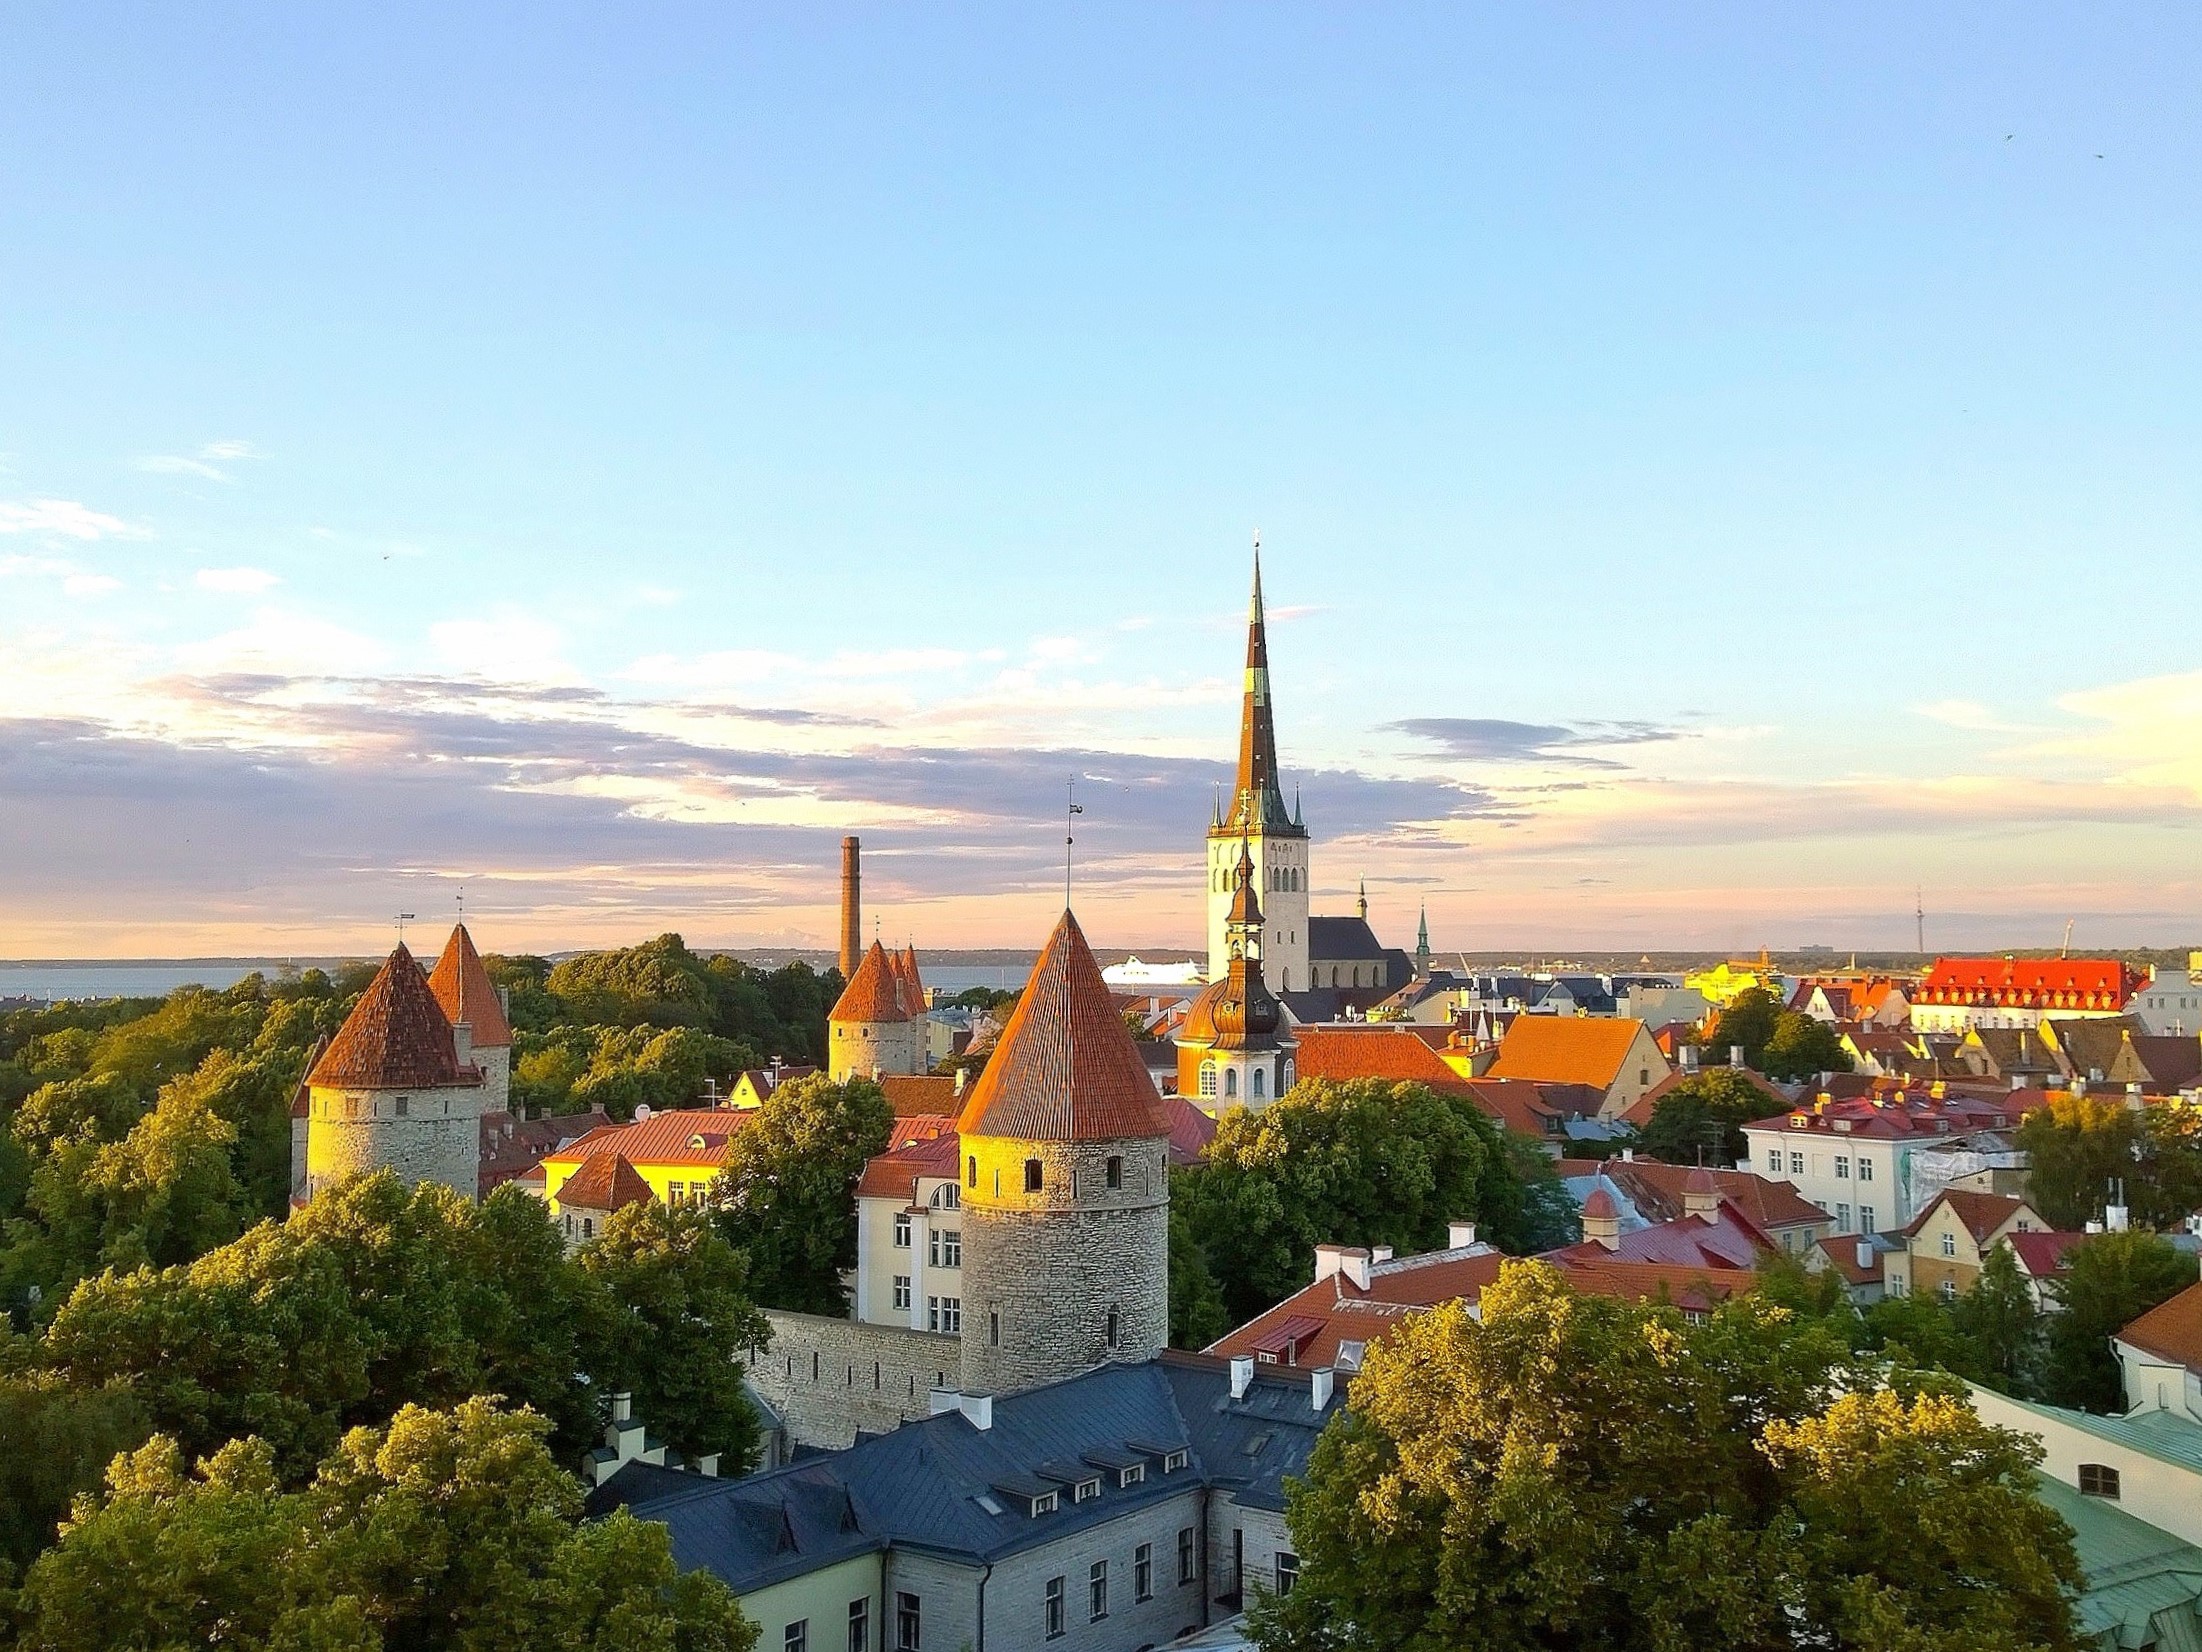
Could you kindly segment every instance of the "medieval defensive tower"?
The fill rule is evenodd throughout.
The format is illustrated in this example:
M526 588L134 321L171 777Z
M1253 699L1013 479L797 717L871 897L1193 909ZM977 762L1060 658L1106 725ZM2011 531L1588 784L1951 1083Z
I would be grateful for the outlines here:
M876 940L866 951L828 1017L829 1077L836 1082L886 1075L921 1074L926 1071L927 1040L924 994L913 949L890 956Z
M482 1113L491 1114L508 1109L512 1034L502 995L492 982L464 923L456 925L428 979L430 990L482 1077Z
M407 1181L438 1181L471 1198L479 1192L481 1119L486 1105L484 1081L463 1031L453 1028L415 959L401 941L308 1074L306 1198L350 1174L388 1168Z
M1168 1337L1168 1117L1074 917L1066 909L958 1120L963 1166L962 1387L973 1394L1014 1392L1110 1361L1143 1362L1161 1354Z

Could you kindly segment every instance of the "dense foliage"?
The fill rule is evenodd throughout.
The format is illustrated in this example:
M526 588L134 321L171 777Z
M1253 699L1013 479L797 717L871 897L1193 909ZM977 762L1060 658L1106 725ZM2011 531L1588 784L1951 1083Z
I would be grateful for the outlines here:
M1725 1166L1745 1161L1749 1148L1741 1126L1784 1110L1784 1105L1739 1070L1718 1067L1702 1069L1679 1080L1655 1102L1652 1115L1635 1140L1636 1150L1669 1163Z
M1850 1072L1855 1064L1831 1027L1801 1012L1785 1008L1780 1000L1762 988L1743 990L1722 1012L1703 1040L1708 1061L1718 1064L1730 1063L1732 1050L1742 1048L1744 1065L1786 1083L1806 1080L1824 1072Z
M1572 1211L1546 1157L1533 1144L1514 1138L1469 1100L1412 1083L1308 1081L1260 1111L1229 1110L1203 1162L1172 1173L1172 1202L1217 1281L1232 1323L1242 1323L1310 1281L1317 1243L1388 1244L1403 1253L1441 1248L1451 1221L1477 1221L1484 1238L1511 1252L1548 1248L1572 1238Z
M404 1406L384 1428L348 1432L302 1489L290 1490L272 1446L251 1437L226 1443L190 1471L175 1441L159 1435L113 1463L104 1496L82 1496L59 1543L30 1568L14 1610L25 1652L222 1645L330 1652L749 1652L757 1636L730 1593L707 1573L676 1570L665 1529L623 1514L581 1525L581 1485L551 1459L543 1419L474 1398L446 1411Z
M2030 1155L2029 1199L2054 1227L2070 1231L2102 1216L2106 1205L2123 1201L2137 1225L2160 1230L2176 1226L2202 1204L2202 1110L2178 1105L2128 1109L2122 1096L2058 1094L2027 1115L2018 1132L2017 1144Z
M1986 1425L1945 1385L1856 1365L1840 1336L1756 1296L1741 1297L1695 1327L1670 1310L1572 1294L1552 1269L1519 1262L1483 1293L1480 1323L1456 1304L1413 1317L1371 1351L1347 1412L1326 1430L1288 1511L1302 1573L1291 1594L1256 1601L1255 1628L1265 1648L1644 1648L1916 1648L1923 1652L2060 1652L2080 1646L2067 1592L2080 1582L2069 1531L2032 1493L2036 1445Z
M729 1142L723 1168L712 1189L720 1232L748 1256L755 1299L769 1307L839 1316L849 1311L842 1275L855 1268L857 1241L854 1189L867 1161L887 1148L894 1117L878 1085L858 1078L839 1084L817 1074L780 1083Z

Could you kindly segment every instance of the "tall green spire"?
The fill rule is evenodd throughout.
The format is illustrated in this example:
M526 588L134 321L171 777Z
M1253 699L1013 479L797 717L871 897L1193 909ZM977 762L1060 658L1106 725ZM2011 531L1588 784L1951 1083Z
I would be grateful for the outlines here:
M1416 948L1417 974L1426 978L1429 973L1430 946L1427 923L1426 902L1421 907Z

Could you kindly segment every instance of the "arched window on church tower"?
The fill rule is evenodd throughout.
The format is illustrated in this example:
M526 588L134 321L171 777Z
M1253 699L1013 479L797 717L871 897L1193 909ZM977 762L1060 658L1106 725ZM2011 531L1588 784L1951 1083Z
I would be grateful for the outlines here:
M1237 1073L1235 1069L1226 1069L1224 1073L1224 1095L1226 1099L1236 1099L1238 1092Z
M1205 1061L1200 1067L1198 1085L1200 1095L1204 1097L1213 1097L1217 1091L1217 1081L1216 1066L1213 1061Z
M1250 1098L1257 1101L1264 1099L1264 1070L1258 1066L1252 1070L1250 1077Z

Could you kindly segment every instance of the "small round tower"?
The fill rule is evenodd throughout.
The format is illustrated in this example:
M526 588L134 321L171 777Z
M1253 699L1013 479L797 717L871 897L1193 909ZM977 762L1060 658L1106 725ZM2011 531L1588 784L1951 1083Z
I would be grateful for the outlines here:
M904 1075L924 1072L923 1020L913 1015L910 1001L914 985L875 939L828 1016L829 1076L836 1082L882 1074Z
M486 1115L508 1110L512 1032L501 993L491 981L464 922L456 925L428 979L430 989L457 1036L457 1052L462 1066L470 1062L482 1073L482 1109Z
M1111 1361L1139 1362L1158 1357L1168 1342L1168 1117L1074 917L1066 909L958 1121L963 1175L962 1388L972 1393L1015 1392Z

